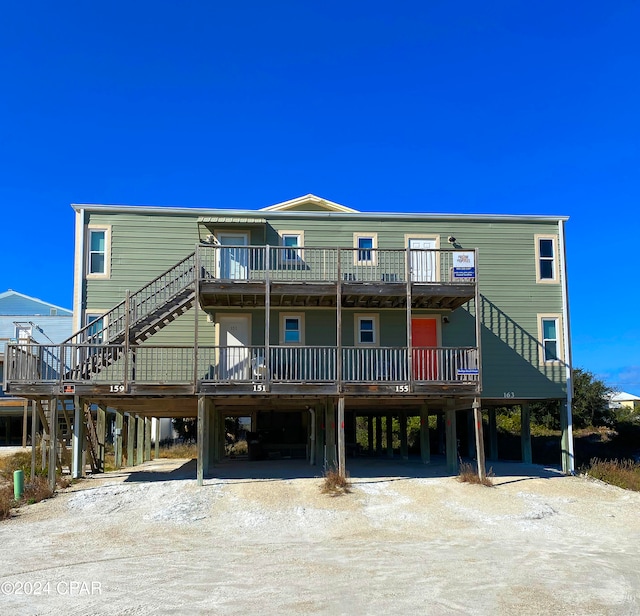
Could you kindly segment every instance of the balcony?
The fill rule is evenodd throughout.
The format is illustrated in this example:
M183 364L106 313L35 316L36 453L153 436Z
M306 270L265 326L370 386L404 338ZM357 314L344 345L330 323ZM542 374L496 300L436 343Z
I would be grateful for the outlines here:
M343 307L364 308L402 308L410 302L412 308L456 309L474 297L477 277L477 256L475 251L447 249L380 249L199 245L197 252L200 276L199 293L200 304L205 309L234 306L241 307L265 306L269 295L269 304L274 307L336 306L339 300Z
M365 396L458 393L473 393L479 390L480 380L478 354L476 347L378 347L374 348L321 346L252 346L246 347L141 345L127 348L123 345L86 345L72 344L54 345L8 344L5 367L6 386L11 394L52 395L66 394L111 396L146 395L187 395L196 393L230 395L328 395L341 393Z

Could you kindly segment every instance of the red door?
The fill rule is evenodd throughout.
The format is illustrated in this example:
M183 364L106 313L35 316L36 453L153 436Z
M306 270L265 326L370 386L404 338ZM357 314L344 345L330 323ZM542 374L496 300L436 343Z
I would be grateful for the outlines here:
M413 351L413 376L415 380L423 381L430 380L438 380L438 372L437 349L438 344L437 327L437 320L434 318L414 318L411 322L411 331Z

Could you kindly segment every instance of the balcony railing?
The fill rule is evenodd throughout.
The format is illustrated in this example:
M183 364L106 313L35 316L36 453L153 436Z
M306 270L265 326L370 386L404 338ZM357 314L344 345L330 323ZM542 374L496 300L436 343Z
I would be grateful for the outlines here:
M379 249L294 247L199 245L198 258L203 280L218 280L290 282L352 282L405 283L409 280L418 283L442 283L475 284L477 261L475 251L447 249Z
M378 347L374 348L317 346L275 346L268 349L264 346L233 347L201 346L196 351L193 346L145 345L129 347L128 352L124 345L69 345L10 344L7 348L5 363L5 379L8 384L62 384L66 382L102 384L119 383L168 384L193 384L195 378L202 383L226 384L241 383L297 383L301 384L342 383L439 383L444 384L477 382L479 377L477 348L472 347L415 347L409 350L405 347ZM197 370L193 369L197 355ZM339 350L342 362L338 365Z

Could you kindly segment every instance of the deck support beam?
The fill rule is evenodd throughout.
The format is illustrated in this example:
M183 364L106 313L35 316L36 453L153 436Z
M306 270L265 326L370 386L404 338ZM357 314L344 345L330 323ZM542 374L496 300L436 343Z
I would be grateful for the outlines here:
M386 414L386 435L387 457L389 459L393 459L394 455L393 444L393 419L391 414Z
M58 413L58 397L51 397L49 401L49 457L48 476L49 486L52 491L55 491L56 481L57 459L57 435Z
M337 419L338 453L338 470L339 476L343 478L346 477L346 455L345 436L344 423L345 399L342 395L338 400Z
M528 464L532 463L531 425L530 418L530 403L523 403L520 405L521 411L521 446L522 462Z
M144 421L145 429L144 457L144 461L151 461L151 418L145 417Z
M325 451L325 470L335 470L337 465L336 454L336 416L335 403L333 399L328 399L326 404L325 419L326 440Z
M145 434L144 423L144 418L139 416L136 417L137 429L137 438L136 463L139 465L143 463L144 459L144 438Z
M316 423L315 444L316 450L314 463L317 465L325 463L323 455L325 443L325 406L319 402L315 407L315 419Z
M486 469L484 445L483 428L481 406L479 398L475 398L472 407L472 411L475 424L475 443L477 462L477 468L479 479L484 482L486 475Z
M448 401L445 411L446 452L447 469L449 473L454 474L458 473L457 431L456 428L456 411L452 401Z
M36 468L36 443L37 427L38 421L36 409L36 401L32 399L31 404L31 422L32 420L31 429L31 472L30 477L32 481L35 476Z
M206 397L201 395L198 399L197 430L197 486L203 486L206 453L208 449L208 442L206 426Z
M561 446L561 459L562 469L565 474L572 474L574 471L574 465L572 439L572 426L570 425L568 404L565 402L561 402L560 407Z
M72 438L72 465L71 474L73 479L81 478L84 474L83 456L85 447L85 442L84 405L83 400L78 396L74 396L74 416Z
M135 439L136 421L135 416L130 413L127 416L127 466L135 466L135 457L134 453L135 445Z
M102 406L98 406L96 413L96 429L98 448L99 465L102 473L105 469L105 456L106 434L106 409Z
M403 410L400 414L399 418L400 428L401 452L401 458L406 461L409 457L408 452L408 445L407 422L407 413Z
M155 418L155 423L154 446L154 459L158 460L159 456L159 450L161 434L161 422L160 418Z
M115 424L114 447L114 456L115 468L119 470L122 466L123 456L123 437L124 417L123 412L115 410Z
M495 407L491 407L488 411L489 429L489 459L494 461L498 459L498 446L497 423L497 413Z
M428 404L422 403L420 411L420 445L421 459L423 464L430 464L430 446L429 423L429 419Z
M474 431L475 433L475 423L476 425L473 409L469 409L471 410L467 414L467 444L468 456L471 460L476 458L476 441Z
M382 415L376 415L375 420L375 453L377 457L382 455Z

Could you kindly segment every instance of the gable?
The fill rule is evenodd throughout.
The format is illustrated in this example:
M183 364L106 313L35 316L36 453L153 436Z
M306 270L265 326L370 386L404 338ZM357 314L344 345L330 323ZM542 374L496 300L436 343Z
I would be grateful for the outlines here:
M317 211L355 213L357 210L327 200L309 193L308 195L300 197L264 208L260 211Z

